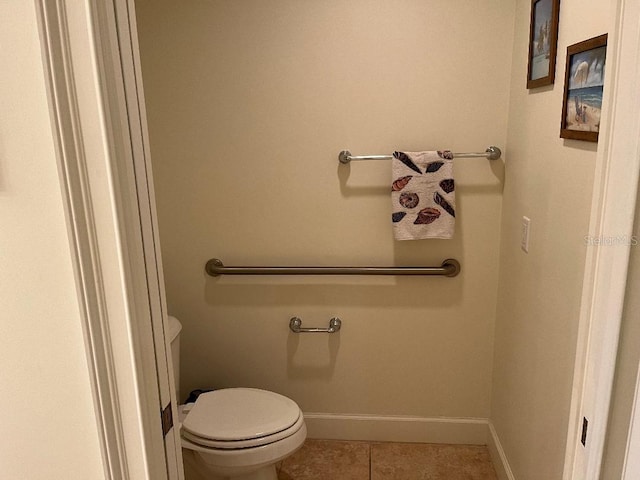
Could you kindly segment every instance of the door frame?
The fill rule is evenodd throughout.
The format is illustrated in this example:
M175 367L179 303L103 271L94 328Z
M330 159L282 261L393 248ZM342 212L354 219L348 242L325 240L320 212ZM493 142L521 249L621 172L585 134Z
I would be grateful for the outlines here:
M50 107L56 139L72 249L76 257L76 279L83 312L86 348L92 377L95 406L107 479L150 478L182 478L179 433L173 428L175 459L172 469L161 441L157 412L161 391L154 355L156 342L153 329L133 320L139 316L151 315L145 288L150 260L163 280L160 259L144 258L141 233L131 225L140 225L141 206L136 187L134 162L140 158L131 145L147 145L142 86L140 82L134 0L67 2L60 0L35 0L40 18L44 60L49 82ZM564 474L564 480L598 479L613 379L629 252L629 248L590 248L586 262ZM616 73L608 83L607 131L601 131L592 208L590 235L601 236L631 234L640 165L638 75L628 71L639 64L640 41L640 0L611 0L616 13L609 39L608 72ZM141 128L131 129L125 120L130 120L123 80L134 87ZM579 438L583 415L590 419L588 448L582 448ZM640 436L637 425L629 444L631 449ZM120 42L127 33L130 45L123 49ZM636 396L636 417L640 411L640 398ZM175 415L175 391L170 390ZM153 203L152 183L148 192Z
M637 480L640 476L640 364L638 367L638 374L636 378L636 386L634 396L634 400L631 414L629 431L622 470L622 480Z
M569 425L565 458L564 480L597 480L600 475L609 414L624 301L640 168L640 27L640 0L611 0L612 20L610 26L607 59L607 77L605 86L606 118L603 124L607 126L600 134L596 165L589 234L590 238L615 239L615 244L589 248L586 259L578 334ZM588 420L586 446L581 444L584 417Z
M178 427L163 430L163 418L178 418L176 396L166 339L167 321L148 146L133 4L125 0L87 0L76 2L61 0L35 0L50 112L82 321L105 479L180 480L184 478ZM162 416L168 410L172 415Z

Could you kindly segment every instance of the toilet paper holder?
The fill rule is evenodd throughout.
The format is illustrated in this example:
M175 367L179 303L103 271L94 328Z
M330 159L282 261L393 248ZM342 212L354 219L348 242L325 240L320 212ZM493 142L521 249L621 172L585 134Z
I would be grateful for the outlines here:
M342 323L340 319L336 317L330 319L329 326L328 328L302 328L302 320L298 317L293 317L290 319L289 326L290 330L295 333L334 333L338 332L341 328Z

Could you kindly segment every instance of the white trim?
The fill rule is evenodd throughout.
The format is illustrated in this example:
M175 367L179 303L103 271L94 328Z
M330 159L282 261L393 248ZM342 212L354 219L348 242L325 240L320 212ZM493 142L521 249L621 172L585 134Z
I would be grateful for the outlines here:
M488 427L489 429L488 447L491 458L499 480L515 480L515 477L512 471L505 453L496 431L492 422L489 421Z
M122 419L117 390L105 295L105 288L101 270L95 221L87 172L87 160L85 154L70 47L70 37L65 9L59 3L37 0L36 2L52 123L68 229L79 301L88 362L106 479L128 478L128 472L122 427Z
M304 413L309 438L357 441L420 443L436 443L466 445L486 445L488 449L499 480L516 480L493 424L487 418L429 417L360 415L315 413Z
M634 401L632 409L630 424L628 439L625 454L625 458L623 466L623 471L621 480L637 480L640 476L640 365L639 365L634 396Z
M82 308L86 346L106 479L162 480L182 478L180 450L175 427L172 436L163 437L160 419L160 386L169 384L165 353L154 345L154 321L162 333L162 291L147 277L147 271L158 273L157 252L148 246L153 235L150 204L140 205L139 196L148 196L148 177L136 176L136 169L144 169L146 160L138 147L143 141L135 98L127 98L126 88L135 85L135 75L122 64L126 59L118 34L131 35L130 24L115 19L118 13L128 15L126 0L67 2L63 0L36 0L49 90L50 106L59 164L80 303ZM165 439L170 455L165 451Z
M133 214L138 220L138 226L141 232L142 254L140 267L144 264L144 272L140 272L146 283L140 292L146 294L149 301L143 310L146 319L151 327L152 339L147 338L148 330L142 333L149 344L155 351L156 384L151 386L158 388L161 410L171 406L173 418L178 419L178 414L175 387L165 334L167 321L165 292L155 206L155 202L142 78L137 39L137 32L135 16L135 6L133 0L113 0L115 18L105 17L115 22L118 42L118 57L113 70L117 77L121 76L122 90L125 100L120 106L120 113L124 113L122 121L123 127L127 130L123 135L125 141L130 147L130 161L135 182L137 210L133 209ZM179 429L174 427L164 438L163 443L169 478L180 480L184 478ZM151 408L151 422L157 420L156 413ZM155 402L155 398L146 397Z
M311 413L304 413L309 438L361 441L409 442L422 443L434 443L480 445L486 445L488 434L488 420L483 418L423 417L401 416L387 416Z
M599 478L612 388L626 282L629 253L629 245L590 247L586 261L570 415L563 480L595 480ZM596 166L590 235L597 237L626 236L631 239L640 165L640 97L637 83L640 73L638 58L640 50L640 0L612 1L612 6L617 6L610 36L607 63L608 80L605 86L607 118L602 122L606 127L601 133ZM590 420L586 448L579 442L583 416Z

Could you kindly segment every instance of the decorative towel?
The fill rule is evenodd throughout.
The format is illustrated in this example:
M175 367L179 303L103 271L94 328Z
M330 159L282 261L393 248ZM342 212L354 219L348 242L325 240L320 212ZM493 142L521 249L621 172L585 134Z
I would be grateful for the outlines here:
M436 239L451 239L455 229L455 186L453 176L453 155L449 150L444 151L410 152L394 152L392 163L393 182L392 187L392 217L395 240Z

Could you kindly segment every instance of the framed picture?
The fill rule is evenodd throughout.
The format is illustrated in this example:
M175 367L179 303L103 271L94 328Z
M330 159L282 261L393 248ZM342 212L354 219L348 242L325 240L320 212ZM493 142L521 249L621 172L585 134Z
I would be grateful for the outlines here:
M560 138L583 140L597 142L599 132L605 73L607 34L593 38L567 47L567 54L561 127Z
M559 8L560 0L532 0L531 9L527 84L528 89L554 84L557 50L557 44L559 17Z

